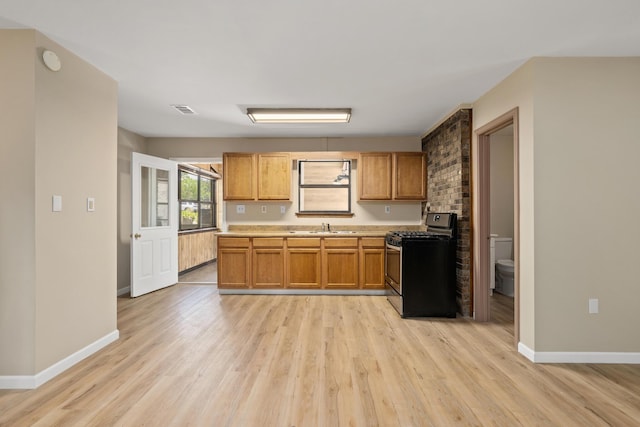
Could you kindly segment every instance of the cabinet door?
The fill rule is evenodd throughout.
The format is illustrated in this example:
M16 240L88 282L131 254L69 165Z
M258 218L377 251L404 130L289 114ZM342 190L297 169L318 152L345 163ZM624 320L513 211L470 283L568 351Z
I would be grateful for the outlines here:
M359 284L358 275L358 238L324 238L323 265L323 282L324 288L331 289L339 288L344 289L357 289Z
M284 253L283 249L267 248L253 249L253 288L280 288L284 287Z
M253 252L252 256L253 272L252 278L254 288L283 288L285 279L284 276L284 240L281 238L253 238Z
M362 238L360 250L360 287L363 289L384 289L384 261L385 251L384 246L385 242L384 238Z
M256 200L256 194L255 155L250 153L223 153L223 194L224 200Z
M232 248L220 247L218 253L218 287L222 289L227 288L249 288L250 282L250 252L248 248Z
M321 288L321 255L320 248L305 248L295 247L287 249L287 258L286 262L287 268L287 277L286 286L289 288Z
M395 162L394 199L399 200L422 200L426 199L426 154L419 152L394 153Z
M346 249L325 249L323 258L324 272L324 287L328 289L333 289L337 288L346 289L358 289L358 251L356 248Z
M218 271L218 286L220 289L233 288L249 288L251 283L250 268L251 263L250 252L250 242L248 238L218 237L218 263L217 267Z
M258 200L289 200L291 189L291 161L289 153L266 153L262 154L258 154Z
M359 157L358 168L358 192L360 200L391 200L392 196L392 153L361 153Z

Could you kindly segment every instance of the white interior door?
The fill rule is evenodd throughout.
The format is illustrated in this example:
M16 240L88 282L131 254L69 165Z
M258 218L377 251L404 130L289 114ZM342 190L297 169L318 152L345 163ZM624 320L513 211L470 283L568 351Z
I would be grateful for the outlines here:
M136 297L178 283L178 225L177 162L138 153L132 153L131 163L132 189L132 226L131 249L131 296Z

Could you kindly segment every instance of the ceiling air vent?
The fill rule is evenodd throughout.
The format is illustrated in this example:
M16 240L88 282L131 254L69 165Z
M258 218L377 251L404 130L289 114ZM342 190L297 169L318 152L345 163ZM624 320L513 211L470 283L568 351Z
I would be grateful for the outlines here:
M171 106L181 113L185 115L192 115L197 113L190 107L186 105L173 104Z

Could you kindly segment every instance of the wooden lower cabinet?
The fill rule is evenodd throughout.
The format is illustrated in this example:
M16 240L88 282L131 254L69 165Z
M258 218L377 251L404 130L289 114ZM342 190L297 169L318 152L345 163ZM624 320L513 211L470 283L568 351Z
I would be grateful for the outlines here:
M320 238L287 238L286 263L287 274L286 281L286 287L291 288L321 288L322 284L321 259L321 243Z
M218 288L223 289L351 289L384 290L384 237L378 237L286 237L218 237Z
M257 288L283 288L285 281L285 269L284 238L254 238L253 243L252 264L253 270L252 283L252 287Z
M356 289L359 287L358 272L358 238L324 238L323 264L323 287L329 289Z
M376 290L385 288L384 277L385 238L362 238L360 241L360 272L359 276L360 280L360 288Z
M250 238L228 237L218 237L218 288L222 289L249 288L251 283L251 259Z

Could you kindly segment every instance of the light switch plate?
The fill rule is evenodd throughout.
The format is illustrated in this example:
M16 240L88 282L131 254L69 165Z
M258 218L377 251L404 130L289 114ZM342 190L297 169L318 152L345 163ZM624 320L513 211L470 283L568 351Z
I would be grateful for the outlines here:
M53 195L52 202L52 211L55 212L61 212L62 210L62 196L58 195Z
M95 210L95 198L91 197L87 198L87 211L90 212L94 212Z
M267 207L266 205L262 205L261 208L261 213L263 214L267 213Z
M599 311L599 300L597 299L592 299L594 298L590 299L589 300L589 313L592 314L597 314Z
M386 205L384 208L386 214L390 214L390 206Z
M280 212L281 214L285 214L285 207L286 206L282 205L280 207Z

